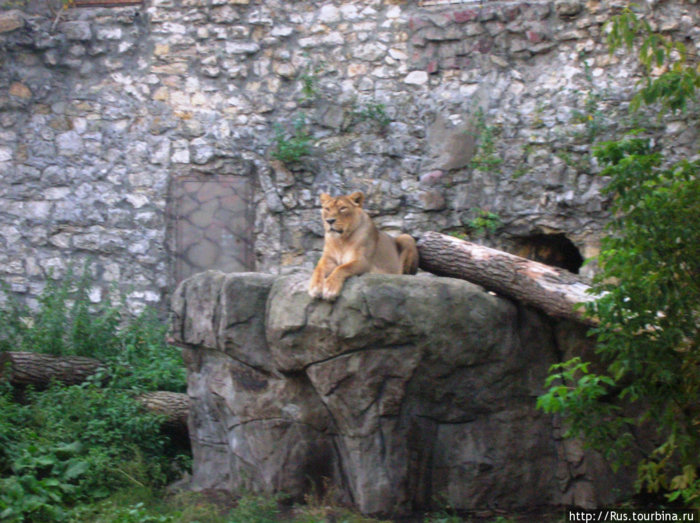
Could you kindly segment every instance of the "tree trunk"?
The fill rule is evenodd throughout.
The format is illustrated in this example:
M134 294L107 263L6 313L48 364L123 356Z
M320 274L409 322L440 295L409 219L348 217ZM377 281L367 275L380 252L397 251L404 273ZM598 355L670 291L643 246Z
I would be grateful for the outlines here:
M586 292L590 287L570 272L501 251L479 245L435 232L427 232L418 242L421 269L440 275L464 279L482 286L487 289L540 309L550 316L569 319L592 325L596 323L590 318L584 317L582 308L576 304L592 301L596 298Z
M29 352L6 352L0 354L0 376L6 379L14 386L31 385L46 387L52 379L70 385L81 383L99 371L106 369L101 362L92 358L77 356L58 356Z

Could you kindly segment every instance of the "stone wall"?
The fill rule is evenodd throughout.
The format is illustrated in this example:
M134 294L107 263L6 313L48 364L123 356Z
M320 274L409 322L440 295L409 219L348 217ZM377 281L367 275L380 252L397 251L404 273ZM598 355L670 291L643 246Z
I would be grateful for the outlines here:
M501 228L479 241L528 254L555 249L558 242L532 245L529 238L567 237L585 258L594 254L608 213L588 144L640 124L653 128L662 144L678 154L694 151L698 131L679 116L663 126L643 114L632 119L625 108L637 77L629 56L607 54L602 27L611 12L611 3L574 0L446 3L371 0L361 1L149 0L144 6L107 9L68 9L57 22L42 13L42 3L25 13L3 12L0 32L0 277L20 293L36 297L50 271L59 276L69 263L93 257L97 281L93 298L97 300L114 281L130 293L130 305L161 304L177 279L202 268L251 269L275 273L313 265L322 243L316 200L319 192L367 191L369 206L382 228L416 234L432 229L468 234L481 209L497 214ZM672 0L645 4L652 25L685 41L690 48L699 46L698 5ZM294 133L295 123L312 137L313 154L288 166L270 160L277 133ZM216 212L208 199L211 194L230 194ZM191 191L191 183L202 183L202 191Z

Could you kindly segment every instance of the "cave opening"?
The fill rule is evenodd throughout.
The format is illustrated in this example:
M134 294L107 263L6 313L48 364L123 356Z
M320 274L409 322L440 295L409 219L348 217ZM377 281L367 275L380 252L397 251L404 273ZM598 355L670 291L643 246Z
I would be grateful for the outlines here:
M578 274L584 260L575 244L564 234L537 234L520 238L516 240L516 254L523 257L536 261L565 269L573 273Z

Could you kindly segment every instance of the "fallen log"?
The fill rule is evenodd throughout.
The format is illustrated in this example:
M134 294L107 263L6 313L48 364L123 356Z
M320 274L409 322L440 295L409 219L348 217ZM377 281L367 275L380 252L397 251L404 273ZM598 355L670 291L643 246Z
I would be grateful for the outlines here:
M30 385L40 388L47 387L52 379L68 385L80 384L98 372L106 369L102 362L92 358L76 356L57 356L38 353L20 351L0 353L0 379L6 379L12 386L19 387ZM187 421L189 410L189 398L186 394L163 391L155 391L138 395L137 399L148 411L165 416L164 429L187 434Z
M568 319L591 325L596 323L583 315L583 308L577 304L593 301L595 297L587 292L590 287L573 274L568 271L436 232L428 232L417 242L420 258L420 268L438 275L464 279L482 286L486 289L514 299L531 306L538 308L550 316Z
M14 386L32 385L41 387L45 387L53 380L69 385L82 383L98 372L107 369L101 362L93 358L77 356L57 356L39 353L18 351L0 353L0 376L8 381Z
M187 422L189 411L189 399L188 394L164 391L152 391L140 395L136 398L147 410L154 413L163 415L165 419L164 423L167 428L182 430L187 430Z

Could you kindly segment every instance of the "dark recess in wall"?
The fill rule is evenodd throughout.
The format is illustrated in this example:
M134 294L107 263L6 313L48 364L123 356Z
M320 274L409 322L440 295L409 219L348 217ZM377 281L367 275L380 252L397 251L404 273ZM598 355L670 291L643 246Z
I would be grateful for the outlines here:
M563 234L537 234L520 238L516 242L516 250L515 254L536 261L565 269L573 273L578 274L584 260L575 244Z

